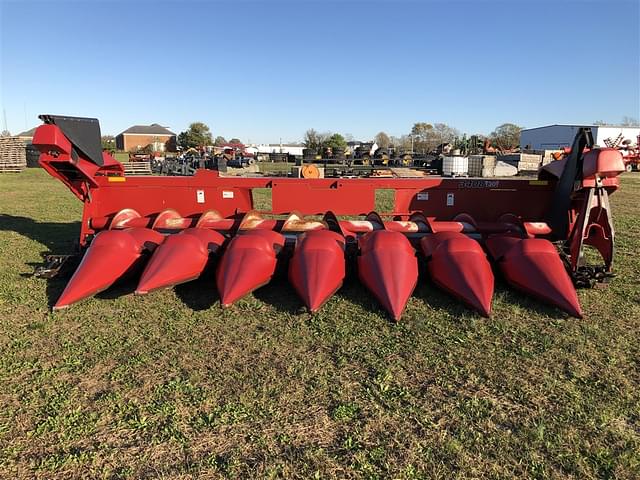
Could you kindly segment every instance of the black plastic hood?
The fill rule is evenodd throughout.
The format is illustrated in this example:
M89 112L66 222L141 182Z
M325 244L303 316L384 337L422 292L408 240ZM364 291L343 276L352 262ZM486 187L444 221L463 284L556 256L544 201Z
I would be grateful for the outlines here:
M103 166L101 135L100 127L98 119L94 118L74 117L43 114L38 117L45 123L58 126L73 145L75 152L75 156L79 152L93 163L99 166Z

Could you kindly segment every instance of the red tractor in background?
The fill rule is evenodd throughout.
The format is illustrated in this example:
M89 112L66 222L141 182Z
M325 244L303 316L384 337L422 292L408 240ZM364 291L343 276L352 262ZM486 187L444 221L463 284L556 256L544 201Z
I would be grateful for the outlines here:
M623 159L625 166L627 172L636 171L640 171L640 135L638 135L636 139L636 144L632 145L627 139L616 149L620 150L623 155Z

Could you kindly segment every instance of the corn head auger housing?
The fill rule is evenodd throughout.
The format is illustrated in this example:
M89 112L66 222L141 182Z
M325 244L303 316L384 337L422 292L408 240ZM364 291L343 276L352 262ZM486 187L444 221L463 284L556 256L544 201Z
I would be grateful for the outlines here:
M222 306L227 306L270 281L278 265L287 271L290 282L310 312L316 311L341 287L349 264L387 312L397 321L417 283L420 269L425 269L431 282L484 316L490 315L495 272L499 272L511 286L578 317L583 316L574 285L587 286L610 277L614 247L614 231L608 197L619 187L618 175L626 169L618 150L592 148L590 131L583 129L576 135L570 156L543 167L537 179L413 178L354 178L306 179L275 177L223 177L217 171L199 170L191 177L126 177L122 165L101 149L99 124L97 119L41 115L44 124L34 133L33 144L41 151L40 163L47 172L64 183L84 204L79 243L85 255L53 309L61 309L104 290L132 271L142 271L136 293L141 294L196 279L209 266L215 267L215 281ZM256 189L269 189L272 207L268 212L255 211L252 191ZM375 212L376 190L393 190L393 211ZM601 266L586 265L584 245L594 246L602 258Z

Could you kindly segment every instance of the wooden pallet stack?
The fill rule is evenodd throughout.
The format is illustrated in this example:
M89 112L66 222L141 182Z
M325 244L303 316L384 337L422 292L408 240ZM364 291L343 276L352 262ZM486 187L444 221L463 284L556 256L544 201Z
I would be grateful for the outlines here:
M497 159L517 168L519 173L537 173L542 163L542 155L538 154L519 153L515 154L511 154L500 156Z
M26 168L26 155L25 144L19 137L11 136L2 136L0 139L0 173L11 172L18 173L22 171Z
M147 161L135 161L131 162L121 162L124 167L125 175L129 176L152 175L151 163Z

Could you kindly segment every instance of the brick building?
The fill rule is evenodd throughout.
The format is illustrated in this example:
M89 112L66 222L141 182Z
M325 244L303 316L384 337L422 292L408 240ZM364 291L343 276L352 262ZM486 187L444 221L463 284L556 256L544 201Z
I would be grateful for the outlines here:
M176 151L176 134L158 124L147 125L136 125L129 128L115 137L117 150L134 151L150 146L153 151Z

